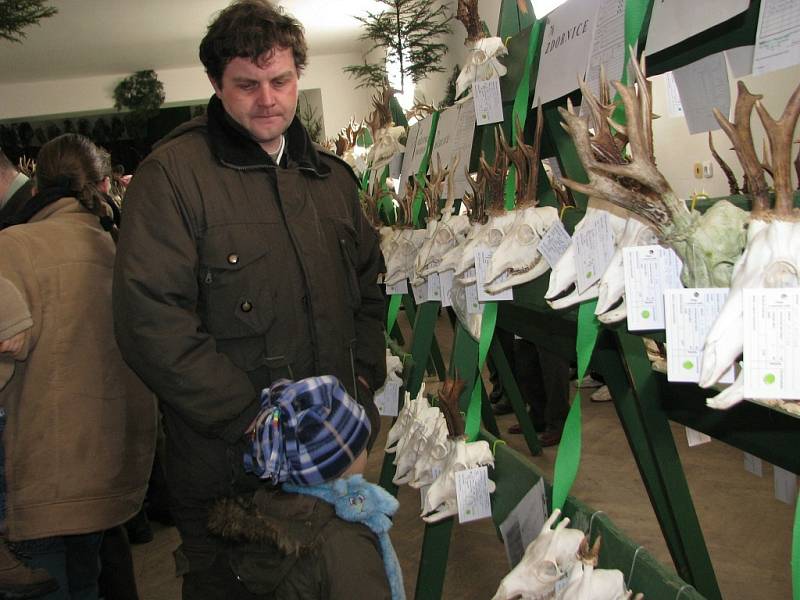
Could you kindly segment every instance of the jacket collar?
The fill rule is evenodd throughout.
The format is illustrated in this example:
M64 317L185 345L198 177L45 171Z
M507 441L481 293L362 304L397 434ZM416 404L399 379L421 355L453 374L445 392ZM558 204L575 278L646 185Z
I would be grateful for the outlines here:
M207 106L208 132L212 152L223 165L239 169L276 168L275 163L256 141L251 139L246 130L229 116L218 98L214 95ZM295 117L284 134L286 139L286 148L289 164L293 164L302 170L310 171L322 179L330 174L330 168L322 162L311 140L299 119Z

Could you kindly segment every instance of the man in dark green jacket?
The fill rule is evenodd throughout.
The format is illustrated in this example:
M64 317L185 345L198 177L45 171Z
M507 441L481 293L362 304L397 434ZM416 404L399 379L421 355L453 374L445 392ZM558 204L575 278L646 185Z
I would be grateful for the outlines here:
M371 394L384 380L383 298L376 282L383 265L377 237L361 213L355 176L346 164L315 146L295 114L299 76L306 63L306 47L301 25L265 0L240 0L219 13L200 45L200 56L215 91L205 114L171 133L139 167L126 193L124 221L118 248L113 293L116 336L125 359L160 398L167 435L167 476L176 504L173 513L184 543L177 554L179 573L184 574L184 599L192 587L208 590L200 598L248 598L230 568L225 548L205 530L210 502L258 487L259 479L244 472L242 456L251 423L259 407L259 391L278 378L298 379L314 375L335 375L367 410L375 436L380 424Z

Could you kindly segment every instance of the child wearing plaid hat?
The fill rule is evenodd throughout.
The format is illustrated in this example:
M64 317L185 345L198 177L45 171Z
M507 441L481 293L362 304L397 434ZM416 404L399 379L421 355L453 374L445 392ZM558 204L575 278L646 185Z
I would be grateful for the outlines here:
M278 487L266 485L253 494L219 501L210 512L209 530L231 542L230 563L239 580L259 597L281 600L319 599L338 600L357 598L404 600L405 596L400 568L388 534L392 516L398 508L397 500L381 488L366 481L361 474L366 466L366 449L370 434L370 422L363 407L353 400L334 376L319 376L296 381L280 380L262 392L261 409L252 426L251 445L244 458L246 469Z

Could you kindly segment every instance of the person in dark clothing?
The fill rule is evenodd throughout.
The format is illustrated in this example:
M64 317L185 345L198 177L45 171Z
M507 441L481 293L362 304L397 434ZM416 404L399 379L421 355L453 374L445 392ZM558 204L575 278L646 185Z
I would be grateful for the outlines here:
M259 489L260 479L244 470L243 455L260 405L259 392L276 380L335 375L369 416L373 441L381 425L372 394L385 380L384 299L376 279L383 266L377 235L361 212L357 179L347 164L314 144L296 115L298 79L306 65L306 45L301 24L267 0L238 0L222 11L211 24L200 46L200 57L215 93L204 114L173 131L140 165L127 190L113 289L116 338L127 361L160 399L166 433L165 467L173 504L171 509L183 543L175 555L179 575L183 575L183 597L191 600L252 598L230 558L233 548L208 534L208 509L216 500Z

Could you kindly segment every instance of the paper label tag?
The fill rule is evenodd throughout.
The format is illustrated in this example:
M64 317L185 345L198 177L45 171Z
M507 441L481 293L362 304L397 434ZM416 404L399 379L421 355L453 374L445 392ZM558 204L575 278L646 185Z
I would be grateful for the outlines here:
M486 466L476 467L476 468L455 472L456 495L458 507L459 523L464 523L484 518L491 517L491 507L488 483L488 471Z
M744 312L744 394L747 398L800 400L800 304L800 288L778 288L774 289L745 289L743 298Z
M485 286L487 285L486 278L491 265L494 249L483 246L480 246L475 249L475 261L477 288L477 296L479 302L503 301L513 301L513 289L509 288L497 294L491 294L486 291ZM508 277L508 273L504 273L497 278L497 282L504 282Z
M668 382L698 382L703 349L706 337L717 317L729 293L728 288L694 288L690 289L671 289L664 292L667 352ZM734 383L734 371L732 367L721 379L721 383Z
M452 306L452 301L450 297L450 292L452 288L454 275L454 270L448 270L438 274L440 285L440 298L442 307L447 307Z
M391 295L402 294L400 295L408 294L408 283L406 279L400 282L392 285L386 285L386 294Z
M625 285L625 298L629 331L665 329L664 306L664 290L682 288L680 280L681 262L673 250L656 245L623 248L623 254Z
M499 526L510 566L515 567L521 560L527 547L539 534L548 516L544 479L539 479L537 484L533 486L510 512L506 518Z
M491 123L503 122L503 110L499 77L495 77L491 79L483 81L476 81L473 83L474 105L477 125L483 125Z
M374 401L380 415L384 416L397 417L399 410L399 393L401 382L392 380L388 380L382 388L375 393L374 397Z
M761 459L748 453L744 453L744 467L746 471L759 477L763 477L763 464Z
M465 287L466 306L468 314L479 314L482 312L482 308L478 299L478 293L477 284L473 283ZM465 276L469 278L476 277L475 267L472 267L466 271Z
M794 474L777 466L773 466L775 495L776 499L787 504L794 506L797 499L797 476Z
M753 61L753 74L759 75L800 63L800 6L796 1L788 0L761 0Z
M570 237L561 221L555 221L547 231L539 243L538 250L552 269L572 243L572 238Z
M686 427L686 433L688 445L689 447L693 447L707 443L711 441L711 437L703 433L690 428Z
M433 273L429 275L426 281L427 285L427 295L428 301L440 301L442 297L441 293L441 289L440 278L438 273Z
M576 259L577 285L579 293L583 292L599 280L608 266L615 252L614 237L607 213L601 212L589 222L583 225L581 229L573 234L573 240L576 245Z
M420 285L411 285L413 294L414 300L416 304L420 304L424 303L428 301L428 286L427 281L423 281Z

